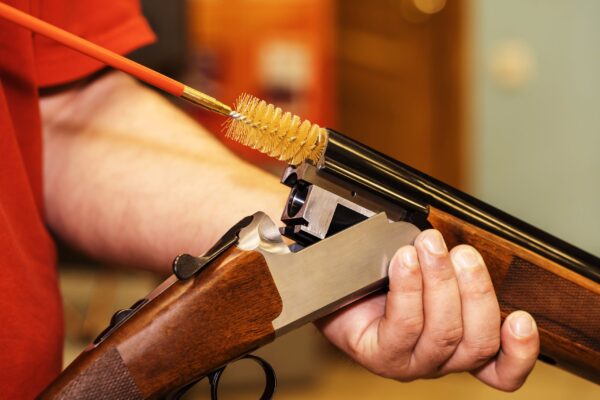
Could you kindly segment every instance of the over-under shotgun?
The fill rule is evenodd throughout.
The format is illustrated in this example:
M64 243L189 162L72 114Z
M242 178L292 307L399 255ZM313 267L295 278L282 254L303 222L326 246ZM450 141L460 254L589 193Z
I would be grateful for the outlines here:
M317 163L307 162L286 168L281 181L292 188L281 219L285 225L281 230L262 212L246 218L232 228L202 257L180 255L174 262L174 274L149 295L128 309L115 314L110 325L60 376L40 398L128 398L133 399L160 398L177 393L191 383L271 341L287 331L325 315L386 285L387 264L397 248L412 242L420 230L433 227L441 231L450 246L465 243L473 245L481 252L490 272L503 316L517 309L527 310L535 317L541 336L543 360L600 384L600 260L595 257L449 186L329 129L327 147ZM282 234L295 242L284 241Z

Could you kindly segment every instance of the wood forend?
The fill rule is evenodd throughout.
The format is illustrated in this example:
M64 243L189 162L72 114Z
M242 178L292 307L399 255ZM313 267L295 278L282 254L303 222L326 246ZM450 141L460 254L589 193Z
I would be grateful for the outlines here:
M541 337L542 359L557 366L600 384L600 285L568 269L533 252L432 207L428 219L432 226L441 231L450 247L460 244L468 244L478 249L485 261L491 276L500 305L503 318L515 310L524 310L533 315L536 320Z
M112 334L96 347L82 353L41 396L41 398L72 398L75 393L86 393L85 398L160 398L274 339L273 321L282 311L282 302L265 260L260 253L253 251L242 251L234 247L226 252L195 277L185 281L177 281L138 311ZM100 382L96 373L100 366L110 365L108 376ZM111 381L119 383L109 387L101 383Z

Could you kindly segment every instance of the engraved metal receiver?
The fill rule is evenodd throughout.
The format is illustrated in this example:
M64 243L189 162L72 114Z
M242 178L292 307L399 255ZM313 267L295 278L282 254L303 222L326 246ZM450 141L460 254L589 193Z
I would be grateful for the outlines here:
M272 321L275 337L330 313L385 286L387 281L387 268L390 260L397 248L413 242L419 231L414 225L404 222L391 223L384 213L376 214L370 213L371 218L364 218L354 226L306 247L299 242L287 244L276 225L265 213L259 212L244 218L227 231L210 250L200 257L184 254L177 256L173 263L174 276L181 282L198 277L221 255L233 247L243 251L255 251L263 256L281 300L282 306L281 314ZM253 355L245 354L242 358L248 358L258 363L265 374L265 387L260 399L272 399L276 385L275 371L265 360ZM211 387L211 399L217 399L219 380L227 364L206 375ZM200 378L192 381L171 394L170 399L180 399Z
M408 222L390 222L384 213L375 215L345 230L306 247L301 246L299 242L287 246L274 222L263 213L254 214L252 222L240 231L237 247L243 250L256 250L264 256L283 303L282 313L272 322L276 335L280 335L301 325L333 312L345 305L384 287L387 283L387 275L388 265L396 250L404 245L412 244L419 232L418 228Z
M276 381L274 370L267 362L249 353L293 329L327 314L386 286L389 261L398 248L413 242L420 230L408 222L390 222L385 213L375 214L342 231L309 244L286 241L275 223L264 213L258 212L241 220L225 233L203 256L178 255L173 262L173 275L129 309L117 311L109 325L39 398L44 399L77 398L83 391L91 398L153 399L158 398L179 399L199 381L206 377L211 387L211 398L216 400L221 374L228 364L244 357L255 361L265 373L266 383L261 399L270 399L275 391Z
M386 286L388 265L395 251L401 246L413 243L419 231L414 225L404 222L390 222L384 213L376 214L370 213L371 217L362 219L342 232L327 237L306 247L299 242L287 244L276 225L265 213L257 212L234 225L207 253L200 257L182 254L173 261L174 275L180 280L185 281L203 273L217 257L233 247L243 251L256 251L263 256L282 302L281 314L272 321L275 337L337 310L343 306ZM264 360L252 355L244 355L260 364L266 376L266 386L260 399L271 399L275 390L276 380L273 368ZM226 365L207 375L211 390L211 399L217 399L219 379ZM178 399L198 381L196 380L179 389L172 398Z

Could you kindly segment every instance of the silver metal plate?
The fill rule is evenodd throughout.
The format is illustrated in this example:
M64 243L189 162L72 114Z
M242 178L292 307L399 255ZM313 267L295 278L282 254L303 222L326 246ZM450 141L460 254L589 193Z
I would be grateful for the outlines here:
M389 222L385 213L381 213L343 231L295 253L290 252L280 235L276 234L277 227L264 213L256 213L254 222L240 232L239 247L245 250L257 250L264 255L283 302L283 311L273 322L276 333L280 334L325 315L386 285L388 264L397 249L405 245L412 244L420 231L416 226L406 222Z

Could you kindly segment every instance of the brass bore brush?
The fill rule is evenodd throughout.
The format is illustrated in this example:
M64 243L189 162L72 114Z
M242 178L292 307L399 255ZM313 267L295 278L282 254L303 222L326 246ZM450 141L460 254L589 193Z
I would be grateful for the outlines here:
M275 158L296 165L308 159L315 164L323 152L327 141L328 134L326 130L299 117L249 95L241 95L237 101L234 109L212 97L111 51L10 6L0 2L0 16L15 23L67 46L137 78L151 85L208 110L231 118L227 123L227 136L243 144L254 148Z
M316 163L325 149L328 135L327 130L321 127L288 112L283 112L282 109L250 95L244 94L237 99L235 110L230 115L231 119L226 122L227 131L226 136L245 145L258 150L268 155L293 165L309 160Z

